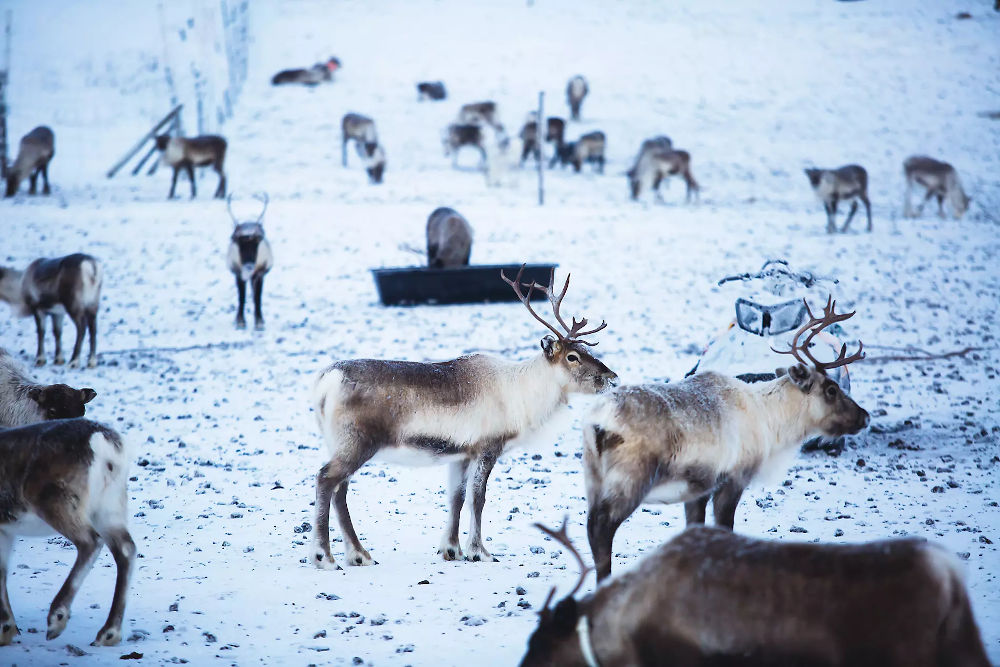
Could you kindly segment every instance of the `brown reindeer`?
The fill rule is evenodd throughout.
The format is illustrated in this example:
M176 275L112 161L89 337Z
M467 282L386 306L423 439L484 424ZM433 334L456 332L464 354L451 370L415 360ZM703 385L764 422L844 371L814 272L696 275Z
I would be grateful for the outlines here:
M36 366L45 365L44 342L46 316L51 317L55 347L55 364L63 364L64 360L61 350L62 317L68 313L76 328L76 338L69 366L79 366L81 348L84 336L89 331L90 352L87 367L96 367L97 360L96 349L97 321L103 273L99 260L89 255L77 253L65 257L36 259L22 272L13 269L0 267L0 300L8 302L19 316L33 316L36 324L37 342Z
M813 358L808 345L825 327L852 317L854 313L836 314L834 301L829 298L821 318L809 312L809 319L795 334L791 349L782 353L792 354L799 363L779 372L776 380L751 384L710 371L697 374L678 383L623 386L599 401L583 428L585 478L588 502L588 536L600 580L611 574L613 537L622 523L643 502L671 504L683 501L688 524L704 522L707 503L711 496L716 523L732 530L737 506L745 488L763 472L781 469L807 438L818 434L833 437L857 433L868 425L870 415L826 376L826 371L863 358L861 345L856 353L847 357L845 345L837 359L826 364Z
M529 155L533 156L536 162L541 160L541 146L538 136L538 125L535 119L536 114L533 113L520 132L520 137L522 141L522 151L520 162L522 166ZM547 117L545 142L555 143L556 153L552 160L558 160L558 149L564 144L565 121L557 117Z
M459 112L457 123L462 124L490 125L498 128L502 125L499 120L498 109L496 102L492 101L481 101L462 105Z
M658 187L670 176L679 175L684 179L686 186L685 202L690 202L693 196L698 197L700 187L694 178L690 168L691 156L687 151L653 147L646 149L647 144L644 143L634 167L627 172L630 184L632 199L637 201L644 187L652 187L658 201L664 201ZM658 137L651 141L670 140L666 137Z
M450 268L468 265L471 253L472 237L472 229L466 218L453 209L446 207L439 207L432 212L428 219L426 230L428 268Z
M556 335L541 339L541 353L522 363L476 354L438 363L357 359L336 362L322 372L313 386L313 407L330 456L317 475L315 540L310 560L321 569L339 569L330 550L329 519L331 500L335 508L349 565L371 565L373 560L356 535L347 506L347 489L351 476L373 456L406 463L449 463L449 490L450 520L438 551L446 561L463 558L458 540L459 521L471 475L473 501L468 540L463 557L471 562L494 560L484 545L481 528L488 478L498 458L548 420L571 393L596 394L613 385L618 377L586 349L593 344L582 339L605 328L606 323L586 331L587 318L566 325L559 311L569 285L569 276L558 297L551 286L521 283L524 267L512 281L500 273L532 316ZM562 332L532 310L530 300L536 288L546 293Z
M117 566L117 579L107 620L97 635L93 645L114 645L119 643L128 587L136 549L127 527L127 488L129 456L119 435L110 428L86 419L68 419L42 422L11 429L0 429L0 646L9 645L18 632L7 591L6 579L10 568L10 556L16 536L60 534L77 548L76 560L64 584L53 599L48 613L46 639L53 640L66 628L74 598L97 558L103 544L107 544Z
M839 202L843 200L851 200L851 208L840 232L846 232L858 208L858 199L865 205L867 219L867 231L872 233L871 207L867 192L868 178L866 170L859 165L852 164L833 169L820 169L812 168L804 170L817 197L823 202L827 215L827 232L833 234L836 230L835 219Z
M14 162L8 169L5 197L11 197L15 195L22 181L27 177L30 182L29 194L36 194L37 175L41 174L43 181L43 194L49 195L51 191L48 176L48 166L54 155L54 135L51 129L45 126L39 126L32 130L21 139L18 154Z
M335 57L331 57L325 62L318 63L309 68L301 68L282 70L272 77L272 85L299 83L309 86L314 86L323 82L332 81L333 75L340 67L340 61Z
M576 560L582 572L574 589L550 609L555 587L549 593L521 663L522 667L630 667L668 665L688 667L770 667L801 665L832 667L988 667L989 663L955 557L922 539L897 539L845 545L789 543L753 539L714 527L692 526L642 559L634 569L608 580L581 600L574 599L589 570L567 536L565 522L558 532L536 525L565 547Z
M365 156L370 155L374 152L378 143L378 138L374 121L369 117L356 113L351 112L344 115L341 122L342 132L342 166L347 167L347 145L349 141L354 141L358 147L359 155ZM364 146L364 152L360 149Z
M96 398L96 392L90 388L76 389L64 384L42 385L31 379L20 365L4 348L0 348L0 428L16 427L47 420L81 417L86 413L85 404Z
M945 218L943 203L946 198L951 206L953 216L957 219L961 218L967 210L971 201L962 188L957 172L951 164L925 156L911 156L904 161L904 174L906 181L906 191L904 205L904 216L913 218L922 214L923 207L931 197L936 197L939 207L939 217ZM926 188L926 195L914 213L911 203L911 195L914 184Z
M605 162L606 138L602 131L594 131L583 135L575 142L564 143L556 148L556 155L562 166L569 164L573 166L574 172L579 173L584 162L592 164L597 172L603 174Z
M194 167L211 166L220 177L214 197L220 199L225 197L226 189L226 176L223 168L227 146L226 139L217 135L205 135L187 138L170 136L165 134L156 137L156 146L162 153L162 160L173 169L171 186L168 196L168 200L174 197L178 175L181 169L185 169L190 181L192 200L196 195Z

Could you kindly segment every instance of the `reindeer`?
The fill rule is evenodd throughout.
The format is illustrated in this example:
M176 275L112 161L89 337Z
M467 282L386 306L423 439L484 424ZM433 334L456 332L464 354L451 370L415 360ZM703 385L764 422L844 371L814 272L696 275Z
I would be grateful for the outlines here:
M640 163L647 154L659 151L669 151L673 149L672 141L668 135L658 135L643 141L640 147L640 150L635 159L633 165L627 173L627 176L631 179L637 173Z
M646 143L644 143L635 166L627 172L629 180L632 199L637 201L644 187L652 187L659 202L663 201L659 188L661 184L667 177L679 174L686 181L686 193L685 202L690 203L693 194L697 199L700 187L690 171L690 155L687 151L670 149L654 148L645 151ZM659 139L668 139L664 136Z
M420 82L417 84L418 98L418 102L427 99L438 101L446 99L446 90L443 82L439 81L433 82Z
M832 233L836 232L835 220L839 201L851 199L851 208L840 232L846 232L857 210L859 199L865 205L868 226L867 231L872 232L871 208L867 192L868 176L866 170L859 165L853 164L833 169L822 169L810 168L804 170L816 195L824 204L828 219L827 232Z
M594 131L581 136L577 141L565 143L557 147L556 155L562 166L573 164L574 172L579 173L584 162L593 164L595 170L602 175L604 170L606 139L604 133L600 131Z
M493 101L479 102L464 104L460 109L457 122L460 124L489 125L496 127L500 126L497 103Z
M906 190L904 204L904 216L913 218L922 214L923 207L931 197L936 197L939 207L939 216L944 220L943 202L947 197L955 219L960 219L968 209L971 200L965 193L959 180L957 172L951 164L925 156L911 156L904 161L904 175L906 179ZM914 213L911 204L911 195L914 184L919 184L926 189L925 197Z
M37 177L41 173L43 180L43 194L48 196L51 192L48 177L48 166L54 155L54 134L51 129L46 126L38 126L32 130L21 139L17 157L13 164L8 169L5 197L11 197L15 195L22 181L27 177L30 182L29 195L36 194Z
M383 147L379 144L357 144L357 150L362 159L371 184L378 184L382 183L384 173L386 165L386 156Z
M0 267L0 300L10 303L18 316L33 316L36 324L37 340L36 366L45 365L44 342L46 316L51 316L55 346L55 364L59 365L65 361L61 351L61 339L63 316L68 314L76 327L76 338L69 366L77 368L84 335L89 331L90 350L87 367L94 368L97 362L96 348L97 320L103 271L97 259L89 255L77 253L62 257L35 259L23 273L13 269Z
M235 277L238 296L236 327L240 329L247 328L244 316L246 290L246 282L250 281L253 293L255 329L259 331L264 329L264 322L262 314L262 294L264 277L273 267L273 257L270 244L266 239L262 221L269 201L267 193L254 195L254 198L262 202L263 207L257 219L252 222L240 222L231 209L231 194L227 201L227 208L234 224L227 253L227 265Z
M428 219L426 228L427 246L427 260L429 268L449 268L469 265L472 240L472 228L466 219L454 209L446 207L439 207L432 212Z
M75 545L77 557L66 581L54 598L48 614L46 639L53 640L62 633L68 622L73 599L96 560L103 542L108 545L117 566L117 579L109 615L93 645L114 645L119 643L127 592L136 549L127 527L127 487L129 456L119 435L104 425L85 419L68 419L42 422L10 429L0 429L0 646L10 644L18 632L5 585L15 536L60 534Z
M96 398L96 392L91 388L76 389L64 384L44 385L36 383L27 375L22 367L4 348L0 348L0 428L15 427L48 420L82 417L86 412L85 404Z
M536 161L541 161L541 147L538 137L538 126L535 113L532 113L520 132L520 137L522 141L522 151L520 162L522 166L529 155L533 155ZM564 142L565 121L557 117L548 117L547 121L545 141L556 144L556 153L553 157L553 161L558 160L558 151Z
M444 156L452 156L452 167L457 167L458 150L464 146L474 147L480 152L481 158L480 167L485 168L488 162L486 129L482 126L474 124L456 124L452 123L446 128L442 136L442 141Z
M302 68L282 70L272 77L272 85L299 83L309 86L314 86L325 81L332 81L334 72L340 68L340 61L335 57L331 57L325 62L320 62L307 69Z
M363 144L366 150L370 155L378 143L378 138L374 122L370 117L351 112L344 115L341 122L342 130L342 166L347 167L347 143L352 140L357 144Z
M565 520L559 532L534 524L565 547L580 565L580 577L571 592L550 609L556 588L550 590L521 666L598 667L652 665L683 665L687 667L789 665L912 667L988 667L989 663L956 559L944 549L914 537L845 545L790 543L752 539L716 527L692 526L644 558L635 568L611 579L577 601L574 597L590 571L567 535Z
M623 521L643 502L673 503L684 502L687 524L704 523L707 501L711 496L716 523L732 530L737 506L744 489L756 478L784 468L806 438L820 434L832 437L858 433L869 424L869 414L850 398L825 372L863 358L863 348L847 357L845 344L836 360L826 363L814 359L808 348L813 338L828 326L848 319L855 313L837 314L831 298L819 319L808 309L809 319L797 330L790 349L780 353L792 355L800 363L778 371L776 380L751 384L710 371L697 374L675 384L623 386L599 402L583 428L585 478L588 502L588 534L599 581L610 575L613 536ZM806 339L801 345L798 340L808 331Z
M347 565L371 565L373 561L358 539L349 516L346 497L350 477L372 457L402 458L402 462L449 463L450 520L438 550L445 560L494 561L482 542L481 525L488 478L497 459L522 438L537 430L574 393L595 394L613 385L618 377L586 349L594 343L582 339L607 327L605 323L586 331L586 317L567 326L559 312L569 285L569 275L559 296L553 293L554 271L548 288L521 282L524 266L513 281L500 273L532 316L556 335L541 339L541 353L526 362L513 362L478 354L437 363L359 359L336 362L321 373L313 386L313 406L331 458L317 474L315 541L310 559L321 569L339 569L331 553L329 539L329 511L333 500L344 541ZM459 522L471 469L473 499L469 539L464 554L458 543ZM563 333L544 320L532 308L529 301L537 288L547 296Z
M174 197L178 174L182 168L187 172L190 182L192 199L196 197L196 187L193 167L211 166L220 177L214 197L220 199L225 197L226 177L223 168L227 146L226 139L217 135L204 135L188 138L174 137L164 134L156 137L156 148L162 152L162 158L173 170L171 186L168 196L168 200Z
M586 79L582 75L577 75L568 80L566 91L567 103L571 110L571 119L575 121L580 121L580 110L582 105L583 99L588 95L589 89Z

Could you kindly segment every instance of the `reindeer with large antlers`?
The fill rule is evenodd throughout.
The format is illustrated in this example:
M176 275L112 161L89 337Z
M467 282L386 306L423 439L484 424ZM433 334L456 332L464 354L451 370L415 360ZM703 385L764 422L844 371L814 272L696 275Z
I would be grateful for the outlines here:
M347 565L371 565L374 561L361 544L351 522L346 499L350 477L373 456L410 464L449 462L449 494L450 520L438 551L445 560L493 561L493 556L484 548L481 526L488 479L497 458L537 429L565 404L569 393L594 394L614 385L618 376L586 349L594 343L581 339L606 327L606 323L586 331L586 319L566 325L559 311L569 285L569 275L559 296L553 292L554 271L548 287L522 282L524 266L513 281L500 274L534 318L554 333L541 339L541 353L527 361L513 362L476 353L439 363L359 359L336 362L322 372L313 386L313 406L331 458L317 474L315 541L310 560L322 569L339 569L330 551L329 518L332 501L344 540ZM468 542L464 554L459 545L459 521L471 475L473 500ZM565 329L564 333L547 322L533 310L529 300L537 289L549 298L556 321Z
M235 278L238 294L236 326L241 329L246 327L244 313L246 297L246 283L250 282L253 294L255 325L255 329L263 331L264 323L262 312L262 296L264 276L273 268L273 256L269 242L265 237L263 219L269 200L267 193L258 193L253 196L262 203L263 207L256 220L239 222L231 207L232 194L227 199L227 209L233 221L234 226L227 252L227 265Z
M861 350L847 357L845 346L836 360L824 363L815 359L807 347L820 330L855 314L836 314L835 303L829 298L822 317L811 316L795 334L790 351L799 364L777 370L776 380L751 384L710 371L697 374L678 383L623 386L600 401L583 428L585 474L588 502L588 534L599 581L610 574L613 536L619 527L641 503L684 503L687 524L704 523L708 499L712 498L716 524L733 529L737 505L745 488L756 478L783 468L803 440L814 435L838 436L858 433L869 424L869 416L825 371L864 358Z

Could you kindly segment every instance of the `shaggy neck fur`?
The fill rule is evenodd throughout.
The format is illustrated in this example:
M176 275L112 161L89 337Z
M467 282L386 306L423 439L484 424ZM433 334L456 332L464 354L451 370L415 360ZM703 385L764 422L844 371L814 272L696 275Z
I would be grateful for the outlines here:
M0 350L0 427L12 427L24 425L44 420L45 416L36 402L28 397L28 392L31 388L36 386L21 370L16 362L2 350Z
M762 461L789 448L796 447L809 436L818 433L819 427L810 414L809 405L810 395L805 393L787 377L782 377L773 381L747 387L753 400L757 404L747 412L756 421L757 443Z
M550 363L542 352L530 360L522 362L508 362L494 358L494 371L492 379L495 393L489 400L496 401L495 409L503 410L505 420L513 432L522 434L536 430L561 406L566 404L570 381L568 375L558 363Z

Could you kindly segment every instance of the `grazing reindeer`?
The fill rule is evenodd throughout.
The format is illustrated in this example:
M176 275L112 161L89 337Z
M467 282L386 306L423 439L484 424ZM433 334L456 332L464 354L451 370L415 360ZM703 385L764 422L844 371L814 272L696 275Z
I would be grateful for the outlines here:
M417 84L418 96L418 102L427 99L438 101L446 99L446 90L443 82L437 81L435 82L420 82Z
M94 368L97 362L96 350L97 320L103 271L97 259L89 255L78 253L62 257L35 259L24 272L0 267L0 300L10 303L19 316L33 316L36 324L37 340L36 366L45 365L44 342L46 316L51 316L55 346L55 365L64 363L61 346L63 316L68 314L76 327L76 338L69 366L77 368L84 335L89 331L90 350L87 367Z
M541 147L538 137L538 125L535 119L536 114L532 113L530 118L521 129L520 136L522 143L522 151L520 162L521 166L530 154L537 161L541 161ZM550 143L554 142L556 146L556 154L552 160L558 160L558 150L564 143L565 120L555 117L548 117L547 122L545 141Z
M254 222L240 222L233 213L231 207L231 194L227 201L227 207L234 224L227 255L228 267L235 277L238 296L236 327L243 330L246 326L244 315L246 291L246 282L250 281L253 293L255 330L264 330L264 322L262 314L262 294L264 277L273 267L273 258L270 243L266 240L262 221L269 201L267 194L263 194L253 196L264 204L260 214Z
M34 382L24 371L20 364L4 349L0 347L0 428L16 427L47 420L81 417L86 413L85 404L96 398L96 392L92 388L75 389L65 384L43 385Z
M580 111L584 98L588 95L589 89L586 79L582 75L577 75L568 80L566 91L567 103L571 110L571 119L575 121L580 121Z
M471 252L472 238L472 228L466 219L454 209L446 207L439 207L432 212L428 219L426 228L427 248L427 260L429 268L450 268L468 265Z
M6 581L14 539L18 535L46 535L56 532L72 542L77 550L77 558L64 584L54 598L48 614L46 639L59 637L67 624L73 599L96 560L103 542L107 544L117 565L117 579L109 615L93 645L114 645L119 643L127 592L136 549L127 527L127 487L129 456L119 435L112 429L87 419L68 419L43 422L10 429L0 429L0 646L10 644L18 631L7 594Z
M822 169L810 168L804 170L817 197L823 202L828 217L827 232L832 233L836 232L835 219L839 201L849 199L853 203L841 231L846 232L857 210L859 198L865 207L867 218L867 231L872 232L871 208L867 192L868 176L866 170L859 165L852 164L833 169Z
M352 140L357 144L363 144L366 151L370 154L378 143L378 139L374 121L369 117L355 113L348 113L343 116L341 123L342 127L342 166L347 167L347 143Z
M272 85L299 83L309 86L314 86L325 81L332 81L334 72L340 68L340 61L335 57L331 57L329 61L318 63L307 69L302 68L282 70L272 77Z
M500 126L497 103L491 101L485 101L465 104L461 107L458 116L458 124L490 125L496 127Z
M556 155L563 166L573 164L574 172L579 173L584 162L592 163L596 172L603 174L604 169L606 140L604 133L600 131L594 131L581 136L577 141L565 143L557 147Z
M962 188L957 172L951 164L924 156L911 156L904 161L904 173L906 180L906 191L904 205L904 216L913 218L922 214L923 207L932 196L936 198L939 206L939 217L944 218L943 202L947 197L955 219L960 219L967 210L971 201ZM927 189L925 197L914 213L911 204L911 195L914 184L918 184Z
M450 463L449 478L450 520L439 550L445 560L463 558L457 535L471 466L473 503L469 539L463 556L470 561L494 560L483 544L481 525L488 478L498 457L518 438L536 431L574 393L595 394L616 383L617 376L586 349L593 344L581 338L604 329L606 323L585 332L586 318L567 326L558 310L569 286L569 278L558 297L550 287L520 283L524 267L513 280L501 275L535 319L555 334L541 339L542 352L530 361L514 362L476 354L436 364L363 359L336 362L320 374L313 387L313 406L331 458L317 475L316 532L311 559L318 568L336 569L329 542L329 511L333 500L344 541L348 565L371 565L373 561L358 539L349 516L346 497L350 477L373 456ZM530 299L535 289L543 290L564 333L545 321L531 308Z
M5 197L11 197L15 195L21 183L25 178L29 178L30 185L29 194L36 194L37 177L41 173L43 180L43 194L47 195L51 193L48 177L48 166L54 155L54 135L51 129L45 126L40 126L35 128L23 137L20 142L17 158L8 169Z
M945 550L918 538L896 539L846 545L791 543L754 539L713 527L693 526L642 559L635 568L609 580L579 600L574 598L589 570L567 536L565 522L559 532L535 524L563 545L577 561L582 572L575 588L552 608L548 607L556 589L550 590L521 667L610 667L616 665L682 665L686 667L794 665L909 667L988 667L989 663L956 559Z
M796 452L803 441L814 435L838 436L857 433L869 424L869 416L825 372L863 358L861 346L856 354L846 357L846 344L837 359L826 364L815 360L808 349L812 339L826 327L849 318L855 313L835 314L835 302L829 299L820 319L809 312L810 319L796 332L789 353L800 363L785 370L774 381L751 384L710 371L697 374L676 384L624 386L600 402L584 425L584 463L588 502L588 534L599 581L611 574L612 540L619 526L643 502L684 503L687 523L704 523L707 501L712 496L716 523L732 530L737 506L744 490L761 471L783 469L785 461ZM809 330L809 334L800 346L799 338Z
M660 151L671 151L673 148L672 140L667 135L657 135L657 136L644 140L640 146L640 150L635 159L633 165L627 173L627 176L631 179L636 174L643 159L647 154Z
M659 187L668 176L679 175L685 180L686 188L685 202L690 203L693 194L696 199L700 191L700 187L691 172L690 163L691 159L688 151L680 150L653 148L645 151L645 141L635 166L627 172L629 180L632 199L637 201L644 187L651 187L655 193L657 200L663 202Z
M357 152L362 159L371 184L381 184L386 166L386 156L383 147L379 144L359 144L357 146Z
M162 153L162 158L173 170L171 186L167 199L173 199L178 176L181 169L185 169L190 181L192 200L196 195L196 187L193 167L211 166L219 176L219 180L214 198L225 198L226 178L223 167L228 143L223 137L216 135L203 135L189 138L173 137L165 134L156 137L156 146Z

